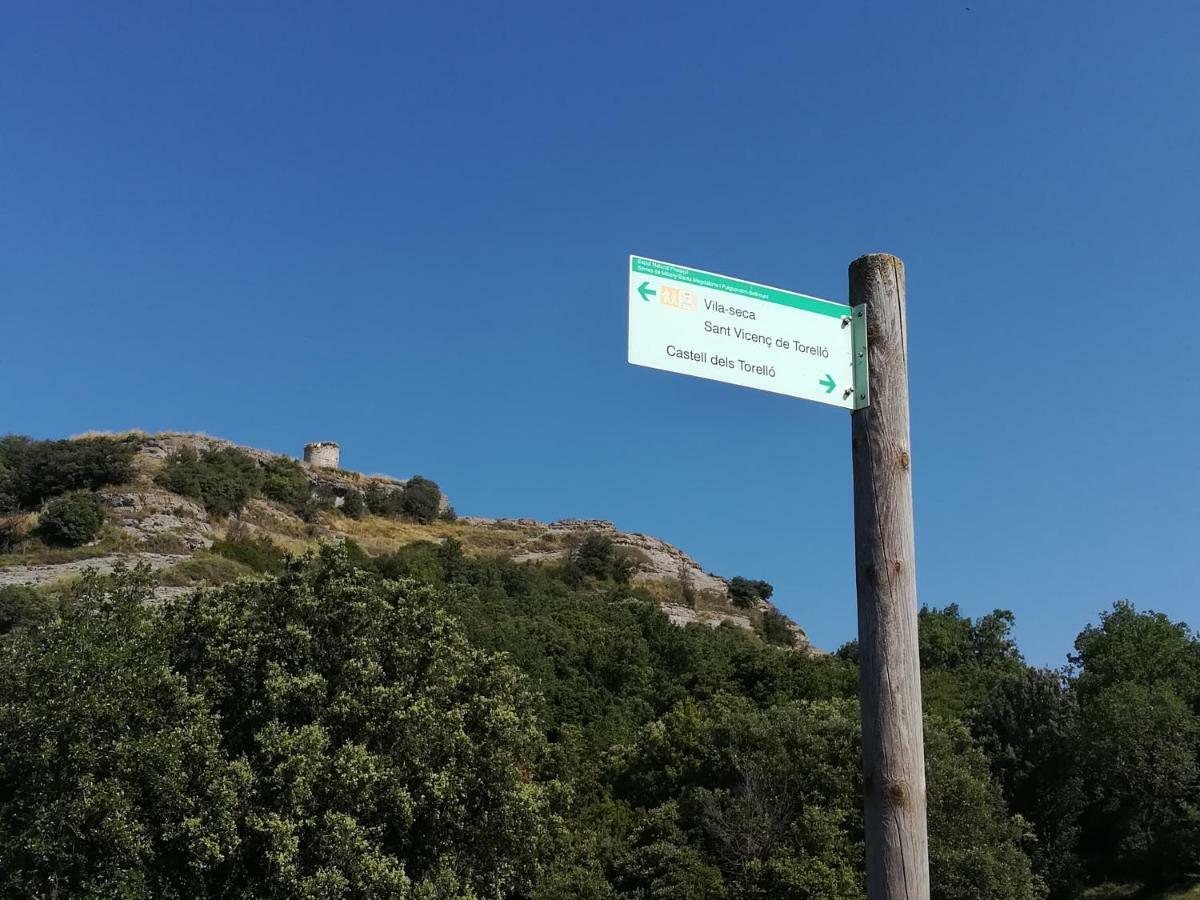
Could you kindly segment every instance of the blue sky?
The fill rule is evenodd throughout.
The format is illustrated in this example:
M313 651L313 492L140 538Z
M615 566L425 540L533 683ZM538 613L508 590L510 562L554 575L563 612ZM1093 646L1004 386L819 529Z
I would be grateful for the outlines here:
M712 571L773 581L780 604L830 650L855 634L848 413L829 407L626 365L626 259L631 252L845 301L847 263L865 251L887 250L908 268L912 413L920 599L935 606L957 601L971 615L1012 608L1022 649L1033 663L1060 664L1079 630L1119 597L1200 624L1194 560L1200 539L1197 388L1200 204L1200 8L1193 3L850 3L6 4L0 34L0 430L53 438L91 429L196 429L292 454L308 439L340 440L347 467L437 479L463 514L601 518L678 543Z

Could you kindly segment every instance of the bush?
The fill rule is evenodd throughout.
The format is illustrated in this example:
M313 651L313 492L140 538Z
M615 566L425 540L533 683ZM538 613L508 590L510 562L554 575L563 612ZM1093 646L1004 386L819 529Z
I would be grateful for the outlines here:
M571 555L571 563L579 569L582 574L599 578L606 578L609 572L614 558L613 542L607 535L597 534L588 534Z
M369 562L370 558L361 546L357 542L350 538L342 538L341 544L345 552L347 560L350 565L357 567L365 567Z
M211 552L241 564L256 572L277 574L283 571L287 557L286 552L264 535L253 537L232 531L226 539L214 542L211 548Z
M34 508L46 500L70 491L83 490L91 491L107 485L129 481L133 476L132 458L139 444L139 440L100 437L74 440L34 441L27 437L10 435L0 439L0 512L18 507Z
M421 523L431 523L438 517L441 501L441 491L436 483L421 476L414 476L405 483L400 507L401 515Z
M160 486L175 493L200 499L209 513L219 516L226 516L241 510L249 500L258 494L263 484L263 473L254 459L237 448L225 447L198 454L190 448L184 448L169 457L164 468L155 479Z
M446 574L438 544L427 541L418 541L399 548L395 552L375 557L369 561L369 567L385 578L396 580L411 578L425 583L439 585L445 582Z
M588 534L568 558L568 568L580 576L588 576L603 580L610 579L621 584L628 583L634 567L633 560L619 552L608 535L596 533Z
M48 598L41 597L34 588L27 585L10 585L0 587L0 635L5 635L17 629L43 624L53 615L54 603Z
M238 845L241 810L254 778L243 762L227 757L221 746L220 720L212 713L205 698L169 667L167 644L155 629L150 575L144 571L129 577L85 580L81 595L58 620L0 641L0 740L4 762L0 769L0 854L0 893L7 897L214 897L226 891L219 877Z
M182 681L211 703L223 731L221 747L254 776L243 796L248 826L234 866L240 895L266 897L527 897L547 851L552 823L547 798L557 787L533 781L545 745L524 680L505 661L473 648L445 607L445 598L425 588L381 581L348 566L342 548L325 547L318 558L290 565L282 577L197 593L169 609L172 662Z
M361 519L366 512L366 504L362 494L356 490L351 490L345 497L340 508L343 514L352 519Z
M263 465L263 478L261 490L262 495L268 499L284 504L295 510L301 510L310 498L312 493L312 486L304 469L295 461L287 457L279 456L270 460Z
M790 626L790 620L777 610L772 609L763 614L761 628L762 637L767 643L785 646L794 646L796 637Z
M753 608L761 601L767 601L773 594L773 586L767 582L759 580L753 580L738 576L732 579L729 585L730 601L739 608Z
M48 544L65 547L76 547L91 541L98 535L103 523L103 510L95 496L84 492L73 492L52 500L40 515L36 534Z
M420 476L414 476L401 487L392 487L376 482L370 483L365 491L364 500L366 508L374 515L392 518L402 518L425 524L431 523L439 517L442 495L437 483Z
M25 518L20 515L0 517L0 553L10 552L18 547L26 537Z
M167 586L222 585L235 581L239 577L253 574L252 570L243 564L227 557L209 552L200 552L158 573L159 584Z
M378 482L371 482L366 489L364 496L364 502L367 509L372 515L384 517L397 517L401 511L402 491L388 488Z

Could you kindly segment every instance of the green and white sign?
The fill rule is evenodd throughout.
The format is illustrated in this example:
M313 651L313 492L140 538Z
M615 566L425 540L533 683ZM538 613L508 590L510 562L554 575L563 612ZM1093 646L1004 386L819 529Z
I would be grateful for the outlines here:
M630 256L628 362L638 365L707 378L851 409L866 406L865 310L838 303L644 257ZM862 361L856 386L855 359L860 352Z

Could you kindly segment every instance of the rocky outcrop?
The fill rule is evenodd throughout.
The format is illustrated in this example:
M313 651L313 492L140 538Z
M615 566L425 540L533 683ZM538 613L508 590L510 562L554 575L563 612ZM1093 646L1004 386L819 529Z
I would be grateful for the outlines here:
M34 586L84 574L87 570L94 570L101 574L109 574L119 566L131 569L140 564L144 564L154 571L166 568L189 557L182 555L145 553L147 554L115 554L56 564L22 566L22 565L0 568L0 586L17 585L29 585Z
M533 561L562 558L589 533L599 533L608 536L616 547L626 550L635 567L633 577L634 581L660 581L675 580L688 583L691 590L705 594L715 601L728 601L728 581L720 576L705 571L692 557L665 541L645 534L618 531L612 521L567 519L550 523L541 537L534 540L529 549L513 558L517 561ZM507 520L529 525L539 524L526 520Z
M735 614L706 611L699 611L691 607L677 604L661 603L660 607L667 616L671 623L680 627L692 624L700 624L715 628L722 624L727 623L748 630L753 630L753 626L748 616Z
M107 508L107 518L143 544L163 544L164 538L177 539L184 548L191 551L211 547L215 531L207 520L203 507L194 500L161 490L152 488L138 491L100 491L96 495Z

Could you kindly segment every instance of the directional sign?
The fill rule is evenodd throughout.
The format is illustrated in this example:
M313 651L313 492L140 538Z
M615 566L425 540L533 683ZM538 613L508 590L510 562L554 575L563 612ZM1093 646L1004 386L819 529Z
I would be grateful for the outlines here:
M643 257L630 256L628 361L637 365L727 382L851 409L867 406L865 309Z

